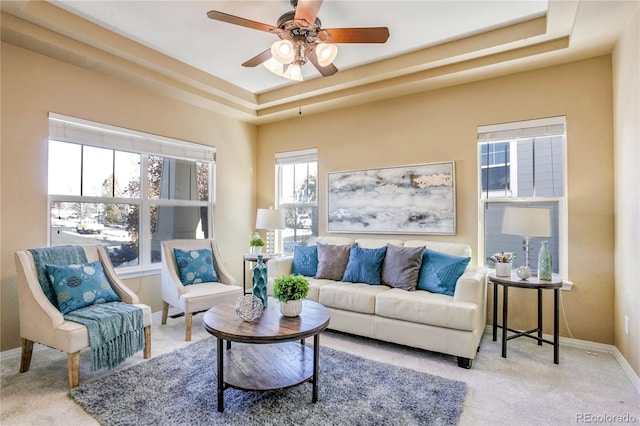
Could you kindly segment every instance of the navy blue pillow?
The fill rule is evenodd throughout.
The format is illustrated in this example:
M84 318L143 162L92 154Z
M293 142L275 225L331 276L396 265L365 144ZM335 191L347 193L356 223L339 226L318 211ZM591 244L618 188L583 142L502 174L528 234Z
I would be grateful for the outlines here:
M453 296L457 281L464 272L470 260L470 257L459 257L431 250L425 248L423 255L422 263L417 288L435 293L443 294Z
M295 246L293 259L292 272L295 275L301 275L313 277L316 275L318 266L318 254L316 244L311 246Z
M374 249L361 248L354 244L351 248L348 263L342 281L349 282L354 282L365 283L375 285L381 284L382 263L384 259L387 247L383 247Z

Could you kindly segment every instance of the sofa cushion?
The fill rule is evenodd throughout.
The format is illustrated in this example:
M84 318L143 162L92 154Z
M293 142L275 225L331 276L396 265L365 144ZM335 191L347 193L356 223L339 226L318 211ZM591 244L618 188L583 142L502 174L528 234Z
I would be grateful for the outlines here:
M477 328L481 322L480 311L477 304L466 302L455 302L452 297L420 290L411 293L398 289L392 289L376 295L376 304L375 311L378 316L401 320L438 327L444 327L454 329L471 331Z
M395 239L382 239L364 238L356 239L355 242L359 247L366 248L377 248L384 247L389 244L397 246L403 246L403 241Z
M330 279L336 281L340 281L342 278L349 260L351 245L331 245L318 242L317 246L318 256L318 266L316 274L316 278L323 279Z
M183 285L197 284L211 282L218 282L219 280L213 267L213 255L211 249L197 249L185 250L174 248L173 250L181 281Z
M359 247L355 244L351 247L348 262L342 281L364 283L374 285L381 284L382 263L385 257L386 247L369 249Z
M427 290L431 292L453 296L457 280L464 272L470 260L470 257L459 257L427 249L424 250L421 269L417 287L418 289Z
M292 267L292 273L297 275L298 274L312 277L316 275L318 266L318 259L317 246L313 245L314 246L295 246L294 251Z
M403 246L406 247L424 247L431 250L460 257L471 257L472 253L471 247L467 244L425 240L406 240Z
M382 268L382 283L397 288L409 291L413 291L416 289L423 257L424 247L400 247L393 245L388 245Z
M368 284L356 283L335 282L332 284L328 284L320 287L319 296L319 302L326 307L367 314L375 314L376 295L390 290L390 286L378 285L373 286Z
M58 307L62 314L65 314L78 309L95 304L117 301L121 300L112 288L104 273L102 265L100 261L90 263L67 265L46 265L46 271L55 293Z

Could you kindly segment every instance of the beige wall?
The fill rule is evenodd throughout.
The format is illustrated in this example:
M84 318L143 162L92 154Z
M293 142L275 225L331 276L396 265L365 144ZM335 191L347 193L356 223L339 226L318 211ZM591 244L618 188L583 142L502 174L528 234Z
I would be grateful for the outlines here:
M317 146L319 159L319 217L326 217L326 173L332 171L446 161L455 161L457 201L457 235L450 237L439 236L432 239L467 242L476 249L478 241L477 126L561 115L567 115L568 142L569 278L575 284L571 292L562 292L563 309L561 332L563 336L609 344L614 343L613 322L614 277L613 272L614 225L613 214L613 149L611 56L597 58L389 100L316 115L303 115L294 119L258 127L258 171L264 200L272 199L274 153ZM535 323L535 292L523 290L510 297L510 311L515 316L511 323L516 327L529 327ZM545 316L545 332L552 333L552 317L549 309ZM325 223L321 222L319 233L325 234ZM490 302L488 316L491 319L492 307ZM551 306L551 299L546 298L547 307Z
M616 234L615 319L615 345L636 372L640 376L640 265L638 261L640 257L640 84L640 12L636 8L636 13L631 19L621 40L616 47L613 54L613 71L615 134L615 190ZM625 334L625 316L629 317L629 335Z
M0 233L1 351L19 346L19 330L14 251L47 245L48 210L47 205L47 156L48 112L53 112L217 147L217 164L214 233L219 242L226 266L237 279L241 280L241 256L245 251L255 218L254 174L257 130L253 126L146 91L139 87L3 43L2 47L1 160L1 218ZM160 309L159 275L126 281L155 312Z

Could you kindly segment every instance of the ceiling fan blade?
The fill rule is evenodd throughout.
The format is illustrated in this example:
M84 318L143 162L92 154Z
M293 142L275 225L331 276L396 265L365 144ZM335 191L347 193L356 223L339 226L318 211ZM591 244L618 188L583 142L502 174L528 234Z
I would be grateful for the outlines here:
M261 64L266 61L272 57L271 50L270 48L269 48L252 58L243 63L242 66L247 67L255 67Z
M267 24L250 20L221 12L212 10L207 13L208 18L253 29L267 32L271 32L278 29L278 28L272 25Z
M329 33L331 43L385 43L388 39L389 35L389 31L387 27L368 27L364 28L337 28L323 29Z
M311 24L315 23L316 18L319 10L324 0L298 0L297 5L295 11L295 15L294 19L303 19Z
M315 50L311 50L306 54L308 59L324 77L330 76L334 74L338 71L337 67L333 64L324 67L319 65L317 57Z

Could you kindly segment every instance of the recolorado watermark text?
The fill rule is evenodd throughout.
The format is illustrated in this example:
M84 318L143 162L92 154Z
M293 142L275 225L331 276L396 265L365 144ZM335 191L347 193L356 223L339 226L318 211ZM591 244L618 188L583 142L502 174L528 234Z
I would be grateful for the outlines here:
M636 416L629 414L600 414L588 413L576 413L576 423L589 424L630 424L637 423L640 419Z

